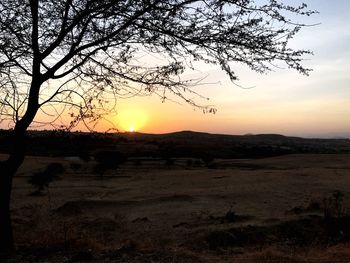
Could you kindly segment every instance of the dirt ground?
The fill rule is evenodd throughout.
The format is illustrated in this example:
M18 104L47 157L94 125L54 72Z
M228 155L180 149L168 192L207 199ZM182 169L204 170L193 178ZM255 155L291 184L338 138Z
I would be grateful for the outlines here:
M350 262L350 243L340 242L325 245L313 244L307 246L297 246L281 242L262 242L252 245L212 245L211 234L233 229L248 228L252 226L265 227L303 218L324 217L326 200L336 192L341 193L342 198L339 203L344 214L350 207L350 155L289 155L279 157L251 160L215 160L209 168L199 164L195 165L195 160L175 159L166 165L162 159L130 160L115 170L109 170L102 177L96 169L94 161L86 162L70 158L50 158L28 157L14 180L12 204L12 211L18 255L13 262L272 262ZM27 181L34 172L42 170L50 163L62 163L65 170L40 196L31 195L36 188ZM223 244L224 236L219 236L219 243Z

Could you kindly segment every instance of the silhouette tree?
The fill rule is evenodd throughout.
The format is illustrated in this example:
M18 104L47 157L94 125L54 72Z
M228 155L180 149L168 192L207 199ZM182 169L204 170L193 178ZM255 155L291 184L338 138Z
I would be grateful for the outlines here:
M233 62L238 62L258 72L268 72L273 66L273 61L281 61L303 74L308 74L309 70L301 66L302 56L311 52L304 50L293 50L288 44L290 39L305 25L294 22L289 18L314 14L304 5L292 7L275 0L124 0L0 0L0 109L1 121L12 129L12 147L8 160L1 162L0 191L0 252L3 256L9 254L13 249L13 241L9 208L13 177L25 158L25 131L33 124L40 123L37 117L39 110L51 120L46 123L61 129L65 123L68 130L81 122L90 127L115 105L116 98L137 95L157 94L165 100L174 95L192 105L201 108L205 111L214 112L213 108L198 105L195 99L190 99L194 94L200 96L192 89L201 80L188 80L181 77L185 70L194 69L197 61L220 66L234 82L238 78L229 65ZM163 60L159 62L141 58L147 54L161 56ZM61 114L68 114L71 118L66 125Z
M42 195L45 188L49 189L49 187L50 183L58 179L59 179L59 175L64 172L65 169L61 163L51 163L46 167L44 171L40 171L33 173L33 175L29 178L28 182L38 188L31 194L34 195Z

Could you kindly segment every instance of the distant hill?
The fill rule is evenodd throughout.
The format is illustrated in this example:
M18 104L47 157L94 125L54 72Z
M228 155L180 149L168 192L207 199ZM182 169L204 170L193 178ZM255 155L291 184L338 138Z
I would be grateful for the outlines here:
M217 158L257 158L287 154L304 153L350 153L350 139L310 139L295 137L290 137L277 134L237 135L212 134L208 133L189 131L185 131L163 134L127 133L117 133L113 134L97 133L50 131L30 131L28 134L28 155L57 156L68 156L91 155L98 151L120 151L129 156L136 156L159 157L165 158L172 157L198 157L209 156ZM0 130L0 152L7 153L11 146L8 142L9 131L4 130Z

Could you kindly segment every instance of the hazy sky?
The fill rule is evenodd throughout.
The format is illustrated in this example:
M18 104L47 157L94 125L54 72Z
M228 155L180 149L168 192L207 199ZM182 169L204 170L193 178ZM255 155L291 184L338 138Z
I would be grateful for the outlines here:
M279 69L266 75L261 75L250 71L238 65L234 68L240 79L239 84L244 87L255 87L250 89L243 89L234 85L229 81L227 76L215 67L210 68L206 67L201 68L202 75L208 75L207 82L214 82L220 80L220 83L197 88L198 92L212 99L208 102L218 109L216 115L204 114L188 105L179 105L169 102L161 103L158 97L137 98L119 102L119 115L113 118L113 122L123 130L134 129L144 132L160 133L181 130L191 130L220 133L234 134L257 133L279 133L288 135L309 136L325 136L350 135L350 63L350 29L350 0L305 0L309 8L317 10L321 13L309 18L302 18L301 22L309 24L322 23L316 26L305 28L296 36L292 43L293 47L308 49L314 51L314 56L307 57L304 65L313 69L310 76L306 77L287 69Z
M164 103L157 96L119 100L117 107L118 114L109 117L110 121L122 131L134 130L142 132L161 133L184 130L190 130L217 133L233 134L260 133L277 133L289 135L323 137L346 136L350 137L350 63L350 29L350 0L305 0L310 9L317 10L321 13L308 17L299 17L298 22L319 25L304 28L292 41L292 47L299 49L308 49L314 51L314 56L308 56L303 64L307 67L314 69L309 77L301 75L295 71L284 69L278 69L266 75L261 75L251 71L239 64L233 67L240 80L237 84L246 88L241 88L231 83L226 75L216 67L205 65L200 67L200 71L192 77L200 77L207 76L205 81L213 84L196 87L197 92L211 99L203 103L214 105L217 110L216 114L205 114L187 104L179 105L169 101ZM101 131L105 131L110 127L110 123L103 123L97 128ZM282 2L294 4L301 3L297 0L290 0Z

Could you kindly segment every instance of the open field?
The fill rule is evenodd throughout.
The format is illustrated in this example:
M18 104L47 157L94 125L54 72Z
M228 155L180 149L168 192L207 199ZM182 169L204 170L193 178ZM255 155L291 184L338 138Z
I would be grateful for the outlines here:
M206 262L350 262L350 231L350 223L344 219L350 205L350 155L341 154L305 155L300 154L251 160L215 159L209 168L188 159L175 159L169 164L160 159L130 159L117 169L108 170L101 176L96 170L94 161L87 162L66 158L27 157L14 182L12 210L18 253L16 259L20 262ZM50 163L61 163L65 171L44 190L44 195L31 195L36 188L27 181L34 172L42 170ZM325 223L327 211L335 208L331 202L335 192L341 195L336 205L342 214L332 215L331 228Z

